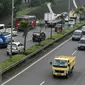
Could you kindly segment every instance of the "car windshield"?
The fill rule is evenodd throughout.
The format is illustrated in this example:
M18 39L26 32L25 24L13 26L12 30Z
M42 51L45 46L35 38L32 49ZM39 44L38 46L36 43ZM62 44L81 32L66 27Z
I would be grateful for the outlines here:
M85 44L85 40L80 40L79 44L80 43L81 43Z
M26 20L32 21L30 20L36 20L36 16L30 16L27 18L23 17L19 18L16 18L16 21L21 22L19 21Z
M12 44L12 47L17 47L16 44ZM11 46L11 43L8 45Z
M74 32L73 35L81 35L81 33L79 32Z
M35 35L39 36L41 34L39 33L33 33L33 35Z
M55 67L67 67L68 63L67 64L67 60L63 60L55 59L53 65Z

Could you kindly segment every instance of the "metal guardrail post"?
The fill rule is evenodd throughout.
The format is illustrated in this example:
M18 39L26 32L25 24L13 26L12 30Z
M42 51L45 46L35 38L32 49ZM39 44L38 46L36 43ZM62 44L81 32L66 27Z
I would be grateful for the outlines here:
M2 83L2 73L0 71L0 83Z

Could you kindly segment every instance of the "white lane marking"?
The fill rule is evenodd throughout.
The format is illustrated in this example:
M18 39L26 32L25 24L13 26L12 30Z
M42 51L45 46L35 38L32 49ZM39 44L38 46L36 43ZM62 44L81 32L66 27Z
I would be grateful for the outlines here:
M40 85L42 85L46 82L44 80Z
M72 55L74 55L77 51L77 50L73 52Z
M18 76L24 72L37 63L44 58L57 49L66 43L70 40L71 40L72 37L62 43L58 46L53 49L42 57L36 61L26 68L14 76L3 83L0 85L4 85Z

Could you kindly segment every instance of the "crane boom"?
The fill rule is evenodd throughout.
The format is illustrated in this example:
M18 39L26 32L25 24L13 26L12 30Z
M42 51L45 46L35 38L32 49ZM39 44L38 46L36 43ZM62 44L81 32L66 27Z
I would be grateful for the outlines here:
M54 13L51 7L51 3L48 3L47 6L50 12L50 13Z
M78 7L75 0L72 0L75 7L75 8L79 8Z

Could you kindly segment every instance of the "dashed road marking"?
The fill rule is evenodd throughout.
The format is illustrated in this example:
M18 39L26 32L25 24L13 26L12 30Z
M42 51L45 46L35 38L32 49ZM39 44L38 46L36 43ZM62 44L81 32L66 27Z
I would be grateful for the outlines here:
M46 82L44 80L40 85L42 85Z
M72 55L74 55L77 51L77 50L73 52Z

